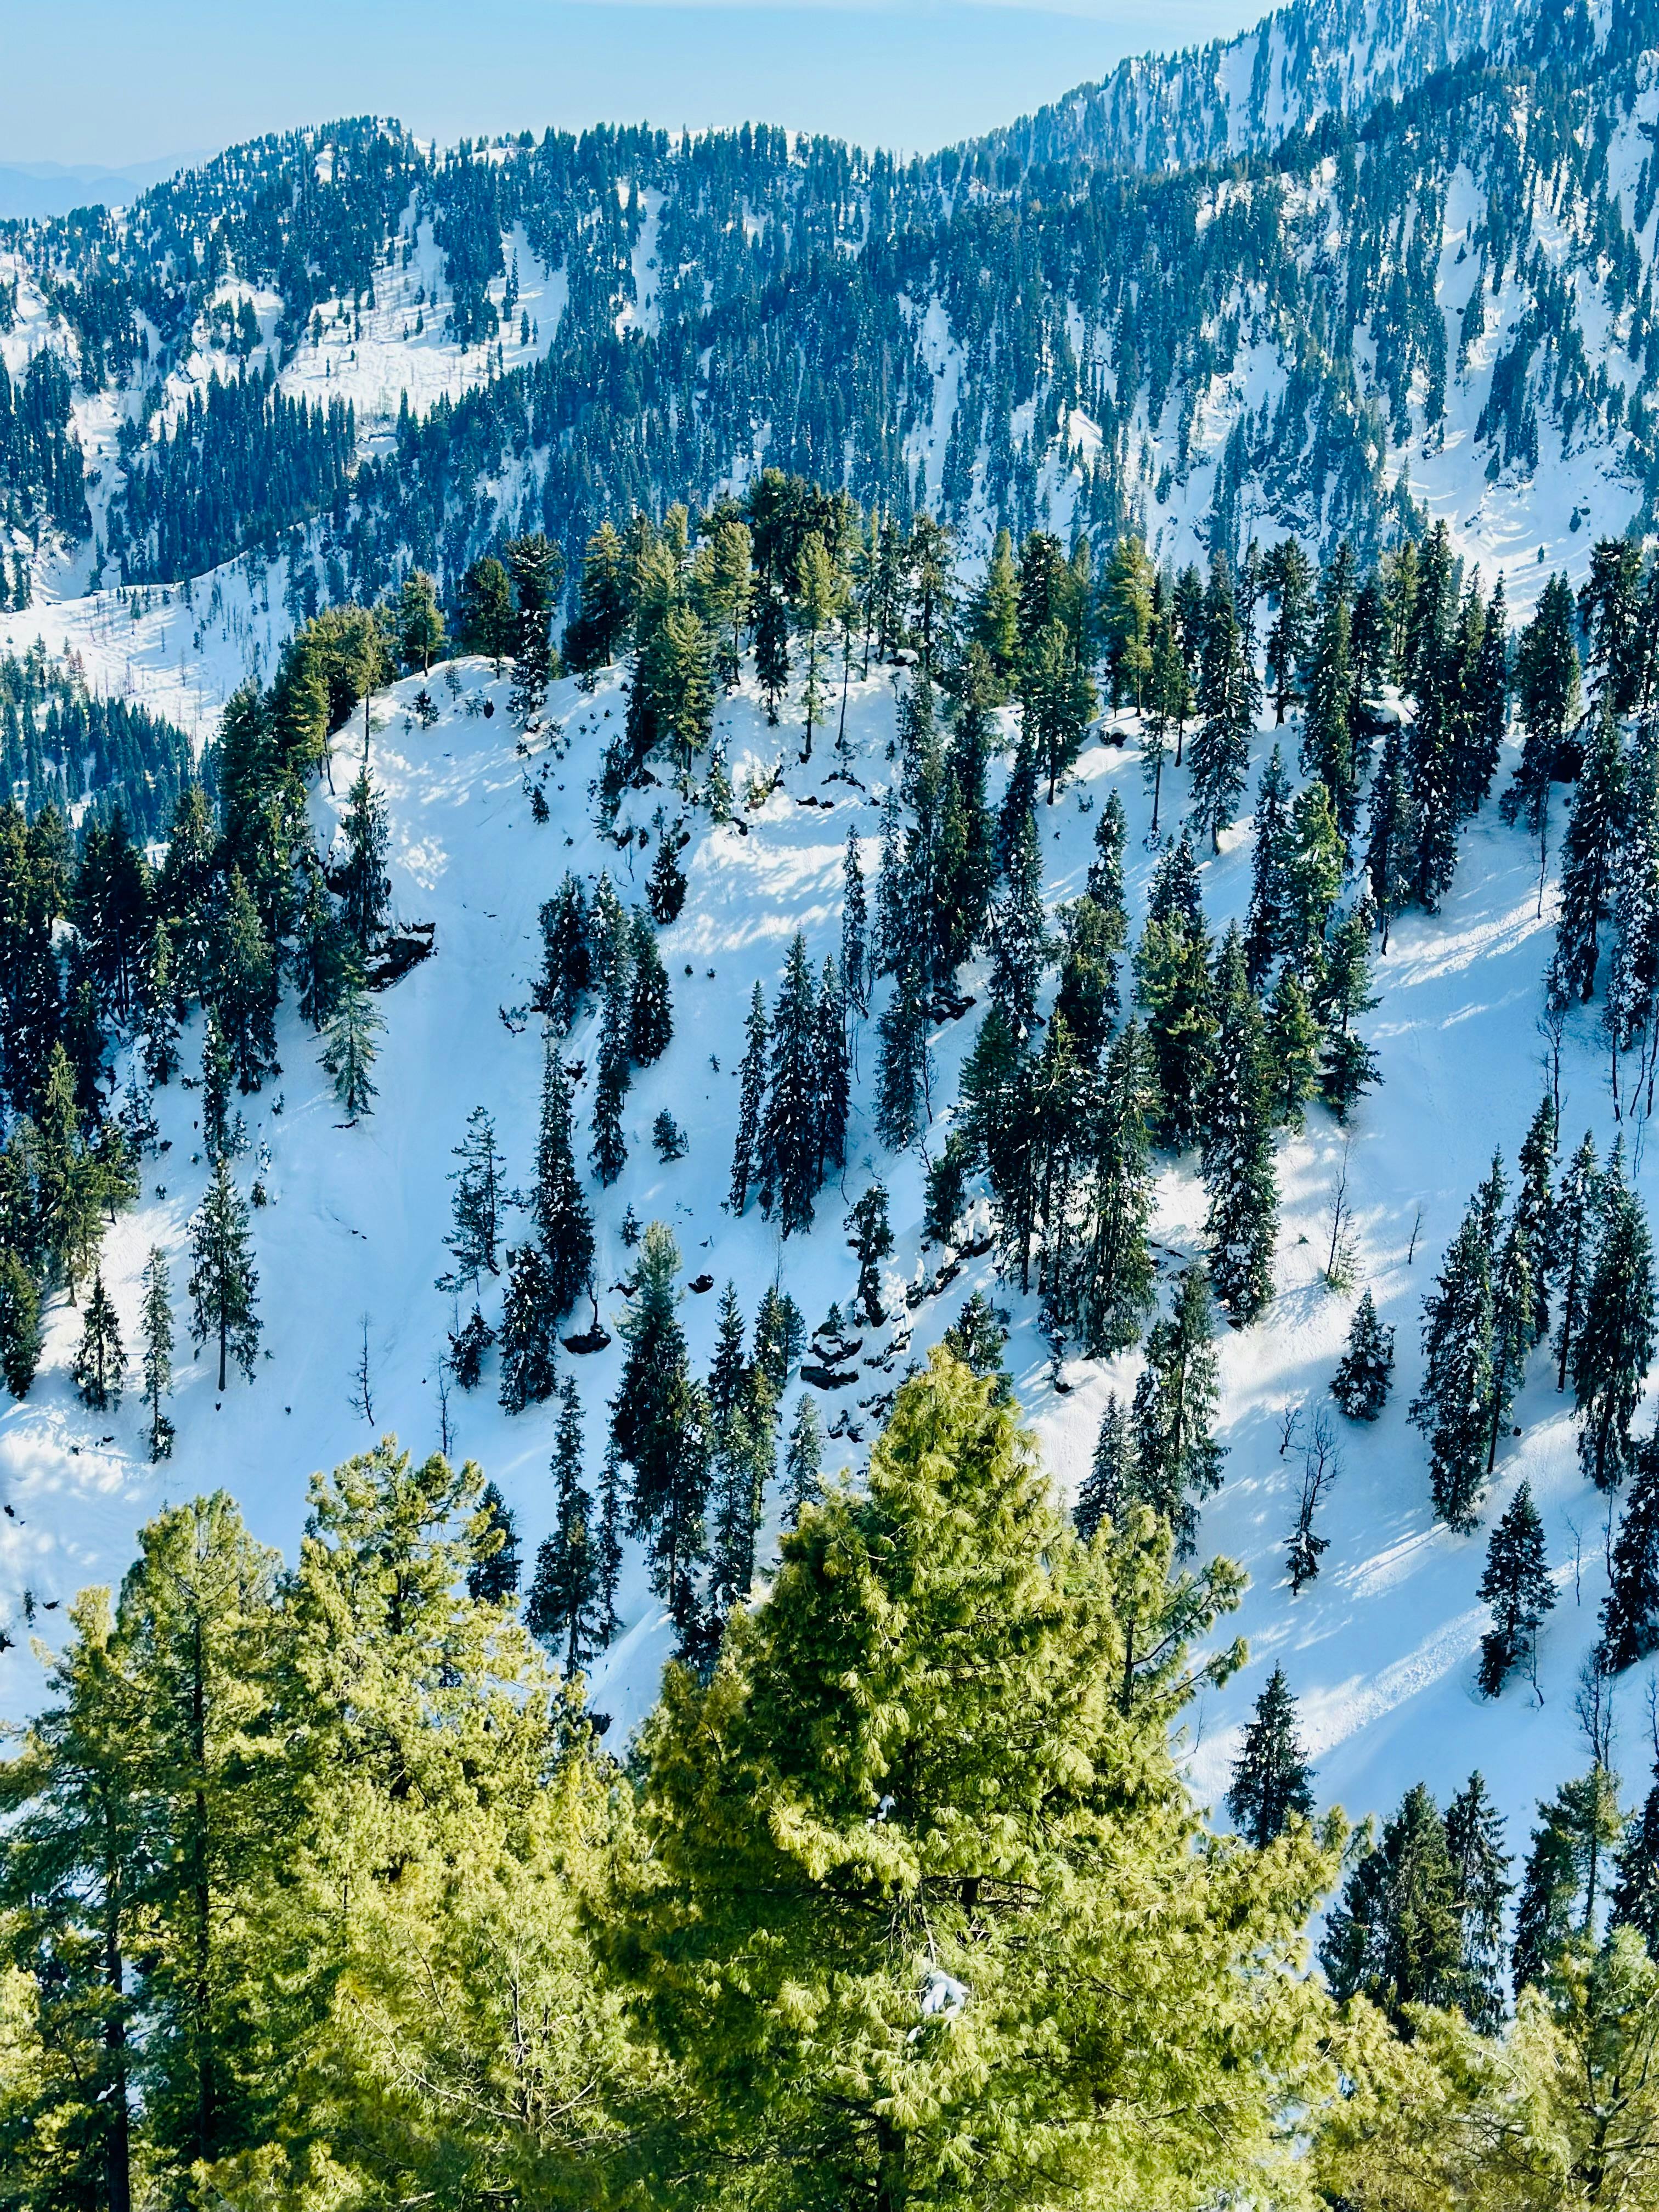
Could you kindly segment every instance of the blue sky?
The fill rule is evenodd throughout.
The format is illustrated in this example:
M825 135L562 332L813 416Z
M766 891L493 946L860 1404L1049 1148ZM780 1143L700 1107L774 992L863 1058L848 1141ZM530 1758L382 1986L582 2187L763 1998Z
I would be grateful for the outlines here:
M1031 6L936 0L757 0L757 5L619 0L0 0L0 162L133 163L222 145L259 132L351 113L396 114L421 134L441 137L610 120L698 126L762 119L917 152L982 130L1105 72L1122 55L1231 33L1264 12L1267 0L1064 0Z

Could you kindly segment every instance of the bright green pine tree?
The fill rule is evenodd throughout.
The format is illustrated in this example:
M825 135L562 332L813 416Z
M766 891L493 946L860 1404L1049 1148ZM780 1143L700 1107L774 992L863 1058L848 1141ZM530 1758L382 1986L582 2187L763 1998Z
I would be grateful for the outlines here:
M1308 1820L1312 1813L1311 1771L1297 1738L1296 1705L1281 1668L1276 1665L1259 1696L1234 1767L1227 1800L1228 1809L1248 1842L1261 1849L1283 1834L1293 1819Z
M642 1820L653 1851L623 1889L611 1942L645 2016L681 2055L687 2097L680 2167L699 2203L768 2207L917 2206L966 2192L980 2206L1036 2208L1092 2200L1190 2204L1263 2184L1279 2103L1300 2080L1316 1992L1296 1974L1302 1917L1330 1868L1333 1839L1299 1831L1262 1855L1224 1841L1195 1850L1199 1820L1170 1763L1166 1730L1188 1683L1178 1649L1121 1704L1127 1638L1112 1553L1080 1546L1050 1504L1048 1478L991 1386L943 1352L902 1390L861 1494L837 1492L802 1516L766 1601L732 1620L720 1664L706 1689L674 1669L646 1739ZM1136 1567L1164 1589L1168 1553L1143 1516Z
M258 1277L254 1267L247 1209L231 1177L228 1160L222 1153L215 1162L213 1176L191 1225L191 1334L198 1347L216 1340L218 1352L218 1390L224 1392L229 1360L234 1358L247 1380L252 1380L263 1325L254 1306Z
M326 1029L325 1048L320 1057L323 1068L332 1078L337 1104L351 1121L372 1112L372 1100L379 1094L371 1073L378 1055L377 1038L386 1028L358 970L349 970Z
M1203 1112L1202 1166L1209 1203L1206 1222L1212 1287L1237 1328L1259 1317L1273 1296L1273 1270L1278 1225L1278 1188L1273 1152L1267 1046L1260 1006L1249 983L1243 941L1236 926L1230 930L1218 957L1216 981L1217 1029Z
M100 1413L119 1406L126 1363L117 1316L99 1267L94 1273L92 1291L86 1308L82 1337L72 1363L71 1377L85 1406Z

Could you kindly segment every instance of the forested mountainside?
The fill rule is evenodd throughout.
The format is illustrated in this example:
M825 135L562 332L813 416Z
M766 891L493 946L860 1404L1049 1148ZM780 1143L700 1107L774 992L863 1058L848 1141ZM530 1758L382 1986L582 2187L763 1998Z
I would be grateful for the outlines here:
M1443 481L1474 535L1482 510L1534 508L1546 540L1607 479L1627 516L1646 513L1659 478L1652 421L1654 9L1384 12L1293 9L1268 20L1274 53L1328 46L1372 57L1392 91L1358 68L1342 102L1194 149L1196 162L1140 173L1113 127L1052 149L988 139L909 165L763 129L680 142L633 130L434 150L367 119L243 147L109 215L4 228L0 470L14 547L87 544L77 577L174 583L247 550L288 553L295 605L378 593L410 562L432 572L447 594L477 553L533 524L574 559L602 516L712 496L766 463L836 484L905 519L925 506L977 538L1045 526L1239 547L1243 510L1323 550L1345 535L1369 558L1415 493ZM1188 59L1164 88L1177 106L1197 64Z

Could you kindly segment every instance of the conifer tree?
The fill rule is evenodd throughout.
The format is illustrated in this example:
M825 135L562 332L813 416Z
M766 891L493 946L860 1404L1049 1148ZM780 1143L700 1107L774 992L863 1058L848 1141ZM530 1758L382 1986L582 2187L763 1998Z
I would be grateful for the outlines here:
M1133 1021L1112 1042L1102 1076L1098 1101L1088 1120L1079 1148L1079 1206L1066 1255L1055 1266L1066 1316L1087 1358L1103 1358L1133 1345L1156 1302L1156 1273L1148 1241L1154 1198L1148 1125L1154 1094L1154 1079L1143 1033Z
M457 1289L469 1283L476 1285L482 1273L498 1273L497 1249L500 1236L501 1160L496 1148L493 1119L482 1104L469 1114L465 1137L451 1152L461 1164L448 1177L453 1187L452 1232L445 1241L456 1262L452 1275L439 1279L440 1289Z
M1380 1841L1356 1861L1337 1905L1329 1914L1318 1955L1333 1995L1340 2002L1361 1993L1399 2021L1408 2004L1450 2005L1458 2002L1462 1978L1463 1935L1457 1887L1443 1820L1426 1788L1419 1783L1407 1792L1396 1813L1385 1823Z
M653 1588L666 1603L683 1635L692 1624L696 1598L692 1577L707 1549L704 1520L710 1480L706 1397L691 1376L674 1285L681 1258L669 1229L654 1221L647 1225L641 1243L635 1288L623 1323L625 1352L621 1377L611 1406L612 1443L632 1472L631 1529L647 1540Z
M1191 817L1195 825L1209 834L1212 851L1219 853L1219 831L1231 822L1245 783L1250 741L1259 701L1259 687L1226 559L1218 552L1213 561L1205 604L1203 642L1196 711L1200 719L1190 745Z
M1273 1295L1273 1266L1278 1225L1278 1189L1273 1155L1264 1033L1260 1008L1248 982L1243 940L1235 925L1219 954L1216 982L1217 1028L1203 1111L1202 1164L1208 1202L1206 1225L1212 1287L1237 1328L1259 1316Z
M777 725L779 703L788 681L787 623L784 602L776 589L768 583L759 591L754 633L755 678L764 696L769 725Z
M1517 1903L1511 1960L1512 1978L1516 1993L1545 1982L1570 1941L1579 1933L1594 1933L1602 1881L1611 1869L1622 1830L1615 1776L1598 1759L1586 1774L1565 1783L1551 1801L1539 1803L1540 1822L1534 1829Z
M1587 1130L1565 1174L1551 1222L1552 1273L1559 1303L1559 1318L1555 1343L1558 1392L1564 1390L1576 1339L1583 1322L1585 1300L1592 1271L1601 1204L1601 1175L1592 1133Z
M1276 725L1282 726L1293 691L1296 673L1306 654L1313 606L1311 568L1304 552L1295 538L1286 538L1271 549L1262 562L1262 580L1275 613L1266 639L1265 656L1267 678L1273 692Z
M1594 993L1600 956L1600 929L1608 910L1626 797L1626 774L1617 723L1606 713L1600 716L1588 740L1564 843L1561 890L1555 950L1547 984L1552 1003L1559 1008L1589 1000Z
M224 1392L229 1358L234 1358L247 1380L252 1379L262 1324L254 1307L258 1277L253 1265L247 1209L231 1178L228 1160L222 1152L214 1162L212 1178L191 1226L191 1272L188 1287L192 1304L191 1334L198 1347L216 1338L219 1360L217 1389Z
M201 1084L202 1099L202 1130L204 1146L210 1158L216 1158L225 1150L228 1139L230 1085L234 1067L233 1055L214 1010L210 1009L204 1023Z
M391 888L386 872L388 838L384 806L366 765L362 768L350 789L343 826L345 849L339 876L343 924L362 952L383 927Z
M1280 1667L1276 1666L1261 1692L1234 1767L1226 1804L1240 1832L1253 1846L1261 1850L1282 1835L1293 1820L1309 1820L1313 1809L1310 1769L1297 1739L1296 1705Z
M165 920L158 916L155 921L149 961L140 996L139 1025L142 1040L141 1053L146 1079L153 1087L166 1085L178 1068L178 1018L174 999L171 939Z
M1334 815L1344 835L1352 833L1357 789L1353 720L1355 680L1352 653L1351 559L1345 544L1327 568L1321 582L1318 615L1310 658L1304 682L1305 705L1300 760L1304 772L1321 780Z
M645 1806L653 1902L623 1906L642 1938L626 1971L685 2059L715 2161L742 2155L750 2186L781 2203L902 2204L952 2191L1012 2204L1059 2195L1164 2198L1200 2166L1212 2188L1252 2169L1259 2112L1277 2111L1282 2041L1305 2003L1254 1899L1267 1872L1297 1900L1327 1859L1316 1836L1286 1838L1257 1875L1238 1846L1194 1854L1191 1810L1152 1814L1171 1802L1165 1732L1188 1674L1183 1643L1206 1632L1218 1601L1198 1596L1184 1635L1156 1628L1174 1610L1156 1538L1130 1620L1114 1612L1111 1560L1082 1553L1050 1505L1046 1479L1017 1448L1012 1417L961 1364L939 1354L928 1372L903 1386L863 1494L835 1492L785 1540L783 1563L764 1601L730 1624L720 1673L708 1686L672 1674L649 1741ZM1158 1975L1133 1970L1116 1934L1120 1883L1194 1934L1201 1958L1180 1947L1180 1996L1157 1929L1139 1923L1135 1956L1161 1960ZM1036 2022L1059 2022L1056 2057L1036 2071L1018 2130L992 2124L1027 2074ZM844 1900L854 1866L876 1867L883 1910L848 1916ZM981 1838L990 1826L1024 1871L1018 1887L987 1872ZM1156 2138L1126 2147L1117 2118L1128 2106L1159 2113ZM1224 1923L1206 1893L1223 1869L1243 1916ZM1245 2079L1223 2054L1237 2030L1253 2053ZM917 1954L912 1922L925 1887L931 1947ZM818 2026L809 2039L785 2031L804 2003ZM1109 1772L1127 1782L1107 1803L1088 1777ZM964 2035L975 2051L972 2087L957 2087ZM1144 1673L1133 1662L1142 1638L1166 1647ZM883 2087L900 2068L910 2094L896 2107ZM730 2032L710 2035L696 2023L711 2004ZM1183 2118L1201 2081L1205 2124ZM882 1655L849 1674L847 1649ZM772 1901L759 1928L752 1907L757 1889Z
M1627 1821L1619 1856L1619 1877L1611 1899L1610 1929L1630 1927L1640 1936L1651 1959L1659 1959L1659 1769L1640 1809Z
M1183 1149L1197 1139L1200 1126L1200 1103L1207 1090L1215 1022L1209 941L1200 917L1192 918L1182 905L1158 911L1158 892L1164 870L1154 882L1152 903L1134 957L1137 993L1146 1013L1146 1032L1155 1064L1162 1138L1174 1149ZM1186 850L1184 844L1168 857L1170 860Z
M879 1267L893 1250L893 1238L888 1218L888 1193L878 1179L868 1187L847 1216L848 1242L858 1261L857 1308L868 1328L880 1328L886 1317L881 1304Z
M493 1607L506 1606L518 1593L521 1577L521 1563L515 1517L495 1483L489 1481L481 1492L470 1531L470 1557L466 1574L467 1595L474 1604Z
M791 1295L772 1283L763 1294L757 1313L755 1336L755 1363L769 1379L775 1397L781 1399L791 1371L805 1342L805 1328L800 1312Z
M560 1413L551 1465L556 1504L555 1528L540 1546L525 1613L526 1627L560 1656L567 1676L581 1671L599 1645L601 1601L601 1567L593 1503L582 1481L582 1442L580 1406L574 1381L567 1376L560 1389Z
M1553 1182L1559 1133L1553 1101L1547 1092L1535 1112L1518 1154L1518 1183L1514 1215L1524 1235L1532 1275L1532 1304L1528 1321L1528 1350L1543 1341L1549 1333L1548 1290L1554 1229L1555 1202Z
M1372 785L1364 866L1371 902L1381 927L1380 951L1386 957L1393 915L1412 894L1414 815L1408 781L1404 741L1397 727L1388 732Z
M543 942L543 970L534 999L535 1006L550 1019L558 1035L568 1035L579 1014L584 997L594 982L588 906L582 884L574 874L567 873L558 891L540 908L539 920Z
M296 941L293 955L298 1010L315 1031L322 1030L334 1014L346 978L360 963L347 935L334 912L319 859L308 852L304 865L304 879L295 923Z
M1611 1557L1609 1588L1602 1604L1601 1656L1607 1672L1622 1671L1659 1649L1659 1440L1650 1437L1637 1445L1633 1454L1633 1477Z
M849 828L844 854L841 968L848 999L861 1017L869 1012L869 986L870 979L867 905L856 829Z
M647 883L647 900L651 919L662 927L673 925L684 908L688 882L678 862L675 833L667 830L660 836L656 855Z
M1245 949L1251 988L1261 991L1277 957L1285 947L1285 882L1290 835L1289 782L1280 747L1275 744L1258 784L1255 816L1250 901L1245 928Z
M762 1116L764 1109L770 1030L759 981L755 982L745 1029L746 1044L740 1071L740 1088L738 1124L727 1203L733 1214L743 1214L750 1187L759 1179Z
M672 1005L668 981L656 944L655 933L647 914L641 909L635 914L631 928L632 978L629 1006L628 1054L636 1066L647 1066L659 1058L672 1037Z
M573 1153L569 1082L550 1026L544 1039L543 1086L532 1212L547 1267L555 1312L561 1317L568 1312L592 1274L594 1249L592 1220L581 1191Z
M1073 1513L1073 1526L1084 1541L1091 1541L1103 1522L1115 1532L1124 1527L1127 1515L1142 1500L1140 1474L1134 1425L1130 1412L1114 1392L1108 1395L1088 1473L1079 1490Z
M1533 618L1519 637L1513 678L1526 739L1512 786L1501 807L1506 819L1521 821L1538 843L1540 912L1548 836L1550 793L1567 732L1577 711L1580 695L1580 668L1575 637L1575 611L1567 577L1557 574L1544 586Z
M1446 1839L1462 1929L1462 1968L1458 2001L1469 2023L1481 2034L1497 2034L1504 2021L1504 1947L1505 1904L1515 1886L1506 1878L1510 1859L1504 1850L1504 1822L1492 1803L1481 1775L1477 1770L1448 1807L1445 1820Z
M1223 1451L1211 1429L1218 1395L1217 1362L1212 1338L1209 1285L1203 1269L1194 1267L1182 1271L1171 1316L1158 1321L1147 1334L1145 1364L1137 1383L1133 1413L1141 1478L1146 1500L1170 1526L1179 1557L1189 1557L1196 1547L1197 1504L1220 1486Z
M71 1376L84 1405L100 1413L119 1405L126 1363L114 1306L106 1290L100 1268L94 1273L92 1291L86 1310L82 1337L72 1364Z
M1547 1570L1542 1523L1532 1498L1529 1482L1523 1481L1492 1533L1479 1595L1492 1609L1492 1626L1481 1638L1480 1686L1488 1696L1498 1697L1512 1671L1535 1660L1536 1633L1545 1614L1554 1604L1554 1594Z
M601 1470L599 1501L595 1543L597 1635L600 1649L608 1648L623 1626L615 1608L623 1560L622 1535L624 1515L620 1460L614 1445L608 1443Z
M556 1334L558 1316L550 1264L538 1245L529 1243L506 1249L507 1279L499 1337L501 1376L500 1402L507 1412L518 1413L530 1405L546 1401L556 1387Z
M814 1017L814 1047L820 1111L817 1170L821 1181L831 1167L840 1169L846 1164L846 1143L850 1112L851 1075L845 995L834 959L827 955L820 976Z
M1425 1379L1409 1415L1431 1443L1431 1488L1437 1515L1460 1534L1471 1529L1487 1465L1492 1418L1493 1314L1490 1235L1477 1206L1471 1206L1447 1255L1435 1291L1425 1300L1423 1328Z
M630 963L618 953L611 962L601 1022L592 1113L592 1140L589 1160L602 1187L610 1188L618 1178L626 1162L627 1150L621 1119L623 1103L630 1084Z
M775 1206L783 1237L812 1226L815 1196L820 1182L817 1006L804 937L798 933L792 943L770 1024L770 1082L758 1143L762 1210L770 1217Z
M1602 1491L1616 1490L1623 1481L1631 1458L1630 1425L1640 1398L1655 1347L1655 1304L1651 1243L1644 1209L1624 1177L1621 1146L1616 1146L1602 1181L1601 1232L1571 1359L1576 1410L1579 1424L1579 1461L1583 1474Z
M151 1248L143 1273L144 1293L141 1313L142 1371L145 1401L150 1412L149 1450L152 1463L170 1456L174 1436L174 1424L162 1410L162 1402L172 1394L174 1331L171 1302L171 1277L166 1255L159 1246Z
M1127 918L1124 890L1124 855L1127 833L1127 817L1121 795L1115 787L1109 790L1102 805L1093 836L1094 855L1090 863L1085 886L1087 894L1102 917L1104 932L1103 949L1109 955L1121 951L1127 941Z
M40 1290L20 1253L9 1245L0 1245L0 1371L11 1395L18 1401L27 1397L37 1370L44 1342L40 1315Z
M877 1136L891 1150L902 1150L914 1142L924 1126L927 1072L927 1020L919 967L914 958L906 958L896 972L891 994L878 1023L880 1046L874 1121Z
M385 1031L385 1022L375 1009L359 973L349 972L328 1026L320 1064L333 1079L337 1101L349 1119L355 1120L372 1111L371 1101L379 1094L370 1073L379 1053L375 1038Z
M1005 697L1011 684L1018 661L1019 586L1009 532L1004 527L996 533L984 580L974 602L970 617L973 639L983 648Z
M1265 1042L1272 1073L1272 1096L1276 1116L1298 1132L1304 1125L1304 1107L1319 1089L1322 1032L1303 982L1295 968L1287 963L1281 968L1265 1014Z
M1379 1321L1370 1288L1365 1289L1356 1309L1345 1351L1331 1384L1332 1392L1342 1411L1352 1419L1370 1422L1376 1419L1385 1405L1391 1383L1394 1364L1394 1328Z
M783 1516L786 1529L798 1528L803 1511L821 1499L822 1439L816 1405L810 1393L803 1392L798 1401L794 1421L790 1431L785 1463Z
M989 988L993 1002L1004 1008L1018 1037L1027 1038L1035 1025L1037 992L1052 949L1046 932L1042 890L1042 855L1034 810L1029 805L1017 816L1007 860L1006 889L994 912L991 924L993 961Z

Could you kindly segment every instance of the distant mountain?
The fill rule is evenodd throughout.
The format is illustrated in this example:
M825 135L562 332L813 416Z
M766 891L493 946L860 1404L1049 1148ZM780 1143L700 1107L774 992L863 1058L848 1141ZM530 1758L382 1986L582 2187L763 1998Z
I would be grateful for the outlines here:
M117 168L93 164L0 163L0 219L63 216L82 205L121 206L128 204L146 188L205 158L199 149Z

